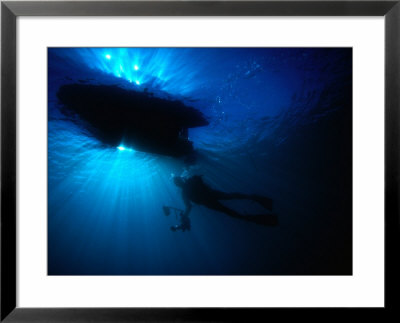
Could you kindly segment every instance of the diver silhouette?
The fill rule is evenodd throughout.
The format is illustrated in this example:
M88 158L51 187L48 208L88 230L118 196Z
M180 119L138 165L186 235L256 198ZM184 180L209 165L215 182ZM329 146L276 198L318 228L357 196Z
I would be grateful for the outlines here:
M244 215L234 210L223 205L219 200L224 200L245 199L255 201L266 209L270 211L272 210L273 200L267 197L255 194L251 195L239 193L228 193L216 190L205 184L201 176L196 175L186 179L175 175L173 178L174 184L182 189L182 198L186 208L182 215L186 217L189 215L192 207L192 202L196 204L203 205L210 209L224 213L232 217L259 224L271 226L277 224L277 216L269 213L260 214Z

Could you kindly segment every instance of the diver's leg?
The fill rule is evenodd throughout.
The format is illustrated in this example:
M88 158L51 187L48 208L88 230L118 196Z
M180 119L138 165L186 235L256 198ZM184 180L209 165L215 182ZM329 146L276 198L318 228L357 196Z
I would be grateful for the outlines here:
M261 225L272 226L276 225L278 223L277 218L275 215L266 214L252 215L243 215L225 206L218 202L216 202L211 204L207 205L208 208L227 214L227 215L232 217Z
M217 201L212 202L214 203L210 203L206 205L209 208L226 214L232 217L237 218L243 219L246 217L239 213L223 205L219 202Z
M214 197L218 200L223 200L242 199L250 199L250 195L248 195L240 193L228 193L220 191L214 190L213 189L212 193Z

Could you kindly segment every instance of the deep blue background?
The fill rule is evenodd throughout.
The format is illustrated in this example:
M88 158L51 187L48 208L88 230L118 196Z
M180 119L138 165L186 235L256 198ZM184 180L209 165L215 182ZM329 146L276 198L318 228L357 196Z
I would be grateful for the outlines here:
M49 48L48 56L48 274L53 275L239 275L352 274L352 50L347 48L108 48ZM202 111L210 122L209 126L190 130L189 135L198 153L197 164L189 166L180 160L131 150L122 151L114 147L105 148L85 130L61 114L56 94L60 85L72 83L93 84L116 84L125 88L152 92L159 96L179 100ZM224 191L262 194L273 197L280 224L275 227L265 227L235 219L197 205L191 212L192 228L191 232L170 232L169 227L178 221L173 217L164 217L162 205L183 207L180 192L170 179L172 174L202 174L209 185ZM239 210L259 211L252 202L232 202L231 206Z

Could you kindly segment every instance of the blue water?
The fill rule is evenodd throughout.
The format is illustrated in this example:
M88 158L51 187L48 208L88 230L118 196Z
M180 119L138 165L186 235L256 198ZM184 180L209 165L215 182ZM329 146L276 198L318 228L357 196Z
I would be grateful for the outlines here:
M48 274L53 275L245 275L352 274L352 50L347 48L96 48L49 48L48 57ZM196 163L189 165L180 159L102 145L79 123L62 114L56 94L61 85L74 83L116 85L128 89L151 92L156 96L180 101L201 111L210 122L209 126L189 129L189 136L198 154ZM272 198L279 222L277 226L267 227L235 219L202 206L194 206L190 215L192 230L184 232L172 232L169 228L179 222L174 216L164 217L162 205L184 208L179 188L172 183L171 174L180 175L201 174L207 184L221 191L264 195ZM260 212L259 206L249 201L232 201L229 205L239 211Z

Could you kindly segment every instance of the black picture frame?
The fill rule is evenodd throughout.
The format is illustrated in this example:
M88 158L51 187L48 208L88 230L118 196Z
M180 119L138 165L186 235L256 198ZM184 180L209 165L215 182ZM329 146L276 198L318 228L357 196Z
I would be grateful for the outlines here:
M281 320L287 314L295 314L297 318L324 315L328 315L334 318L342 317L344 309L246 308L53 308L16 308L16 268L16 161L16 19L20 16L384 16L385 22L385 307L372 309L345 309L348 315L352 310L373 319L382 319L382 316L397 310L398 304L397 294L399 286L399 217L399 158L400 60L400 0L390 1L383 0L377 1L265 1L111 1L69 2L47 1L43 2L5 1L1 2L1 289L0 320L6 322L93 322L178 321L237 321L246 322L266 320L272 314L278 314Z

